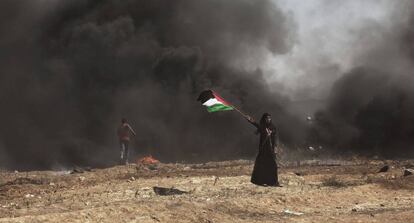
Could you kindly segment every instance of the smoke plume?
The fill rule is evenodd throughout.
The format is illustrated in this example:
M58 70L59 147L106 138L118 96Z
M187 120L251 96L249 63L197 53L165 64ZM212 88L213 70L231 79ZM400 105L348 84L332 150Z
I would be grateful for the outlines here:
M0 144L0 167L26 169L57 168L75 165L108 166L117 163L119 154L116 129L122 117L126 117L138 134L131 146L134 155L151 154L163 161L198 161L252 157L257 151L258 140L253 128L235 112L209 113L195 100L204 89L213 89L247 113L258 119L263 112L271 113L279 131L280 141L291 146L321 145L337 153L343 151L391 156L414 155L412 149L414 134L414 83L414 5L408 0L393 2L385 0L349 1L325 1L266 0L260 1L238 0L207 0L201 1L179 0L126 0L122 1L108 0L49 0L27 1L5 0L0 3ZM315 113L313 121L309 123L296 115L308 115L325 102L325 106Z
M115 130L122 117L126 117L138 135L132 146L135 153L150 153L165 161L187 160L192 161L251 156L256 153L257 139L251 126L234 112L208 114L195 100L202 90L212 88L244 110L258 117L264 112L271 112L285 142L294 142L304 135L300 131L302 123L283 109L290 100L271 89L267 82L261 69L263 56L269 54L276 55L288 52L292 46L292 20L271 1L226 0L214 0L197 1L183 0L166 1L158 0L139 1L93 0L55 1L50 0L30 1L5 0L0 3L0 107L0 156L1 166L9 168L53 168L70 165L107 165L115 163L118 158L118 147Z
M396 4L398 10L392 17L392 24L389 28L385 28L380 24L372 24L370 28L359 34L370 40L370 47L359 50L360 54L354 55L353 67L339 78L335 82L329 95L327 108L315 113L316 122L313 128L312 141L323 144L337 151L351 151L361 153L382 155L388 157L402 157L413 156L414 132L414 79L413 73L414 63L413 57L414 21L414 4L403 1Z

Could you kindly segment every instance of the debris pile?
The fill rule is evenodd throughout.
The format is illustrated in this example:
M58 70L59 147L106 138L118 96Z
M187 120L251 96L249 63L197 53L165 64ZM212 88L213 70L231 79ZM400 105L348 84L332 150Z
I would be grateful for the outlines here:
M287 209L282 212L288 215L299 216L300 216L304 214L305 213L300 212L292 211L288 209Z
M83 173L87 171L89 172L93 170L92 169L91 167L75 167L70 173L70 174Z
M383 166L378 172L378 173L387 172L389 170L389 166L387 165Z
M412 175L414 174L414 170L412 169L407 169L409 168L405 169L404 170L403 176L407 176Z
M190 192L180 190L175 188L170 188L158 187L154 186L153 189L155 193L156 194L161 196L176 195L186 194Z

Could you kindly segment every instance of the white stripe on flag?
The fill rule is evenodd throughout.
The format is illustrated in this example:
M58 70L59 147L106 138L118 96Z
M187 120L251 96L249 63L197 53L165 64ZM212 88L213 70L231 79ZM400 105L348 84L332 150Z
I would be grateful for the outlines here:
M219 101L215 98L212 98L203 103L204 106L208 106L208 107L212 106L216 104L223 104L223 103Z

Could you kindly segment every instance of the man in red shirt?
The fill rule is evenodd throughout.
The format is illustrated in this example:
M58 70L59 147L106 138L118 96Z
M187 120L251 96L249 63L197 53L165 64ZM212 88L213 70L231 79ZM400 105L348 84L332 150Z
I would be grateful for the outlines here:
M135 132L129 124L128 124L126 119L124 118L122 118L121 123L122 124L118 127L117 132L120 144L120 160L121 164L128 164L129 146L130 139L130 135L136 136L136 134Z

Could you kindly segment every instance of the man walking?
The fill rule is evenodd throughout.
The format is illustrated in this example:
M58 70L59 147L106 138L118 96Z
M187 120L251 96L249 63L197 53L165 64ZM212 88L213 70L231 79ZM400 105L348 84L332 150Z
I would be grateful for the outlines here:
M121 164L128 164L129 146L130 139L130 135L136 136L136 134L135 132L129 124L128 124L126 119L124 118L122 118L121 123L122 124L118 127L117 132L120 144L120 160Z

